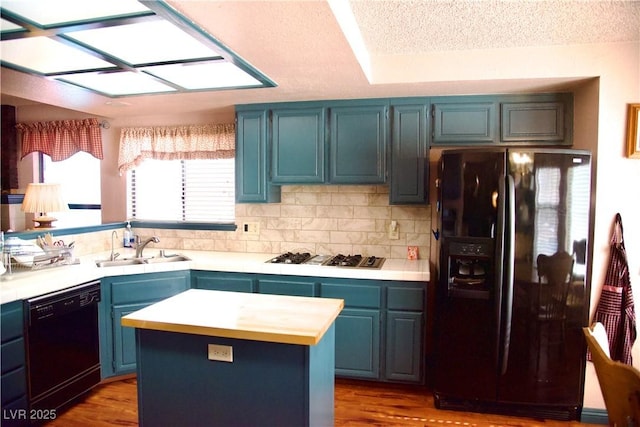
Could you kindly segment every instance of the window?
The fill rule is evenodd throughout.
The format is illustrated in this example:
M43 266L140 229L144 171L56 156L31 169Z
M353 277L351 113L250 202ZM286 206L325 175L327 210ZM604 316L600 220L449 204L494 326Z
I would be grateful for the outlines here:
M145 159L141 164L127 173L127 214L130 219L157 221L201 222L216 223L233 223L235 219L235 192L234 159L196 160L163 160Z
M560 201L560 190L561 170L556 167L540 167L536 173L536 208L536 215L535 219L536 223L535 250L534 256L537 257L538 254L553 254L558 250L560 219L559 215Z
M55 224L56 228L64 228L95 225L102 223L101 212L101 191L100 160L85 152L78 152L66 160L55 162L47 155L42 155L41 160L43 167L43 183L58 183L62 184L63 197L70 207L69 211L52 213L58 220Z

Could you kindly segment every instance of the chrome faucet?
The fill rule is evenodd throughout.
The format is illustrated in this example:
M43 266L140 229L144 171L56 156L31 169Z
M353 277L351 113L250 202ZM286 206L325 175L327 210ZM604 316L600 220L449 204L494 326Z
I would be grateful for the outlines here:
M114 237L118 238L117 237L117 231L115 230L112 231L111 240L111 248L110 261L114 261L120 254L114 252Z
M140 243L137 244L136 249L136 258L141 258L143 253L143 251L147 244L151 242L158 243L160 242L159 238L155 236L153 236Z

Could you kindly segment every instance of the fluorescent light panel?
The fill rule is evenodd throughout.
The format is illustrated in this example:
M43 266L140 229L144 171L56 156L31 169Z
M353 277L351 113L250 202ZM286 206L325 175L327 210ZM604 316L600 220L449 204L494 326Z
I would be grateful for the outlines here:
M66 33L67 36L84 44L110 55L118 58L130 64L141 64L185 60L196 58L208 58L220 56L220 54L189 35L174 25L166 21L152 21L133 24L71 32Z
M219 61L217 62L190 64L175 64L149 67L145 67L145 71L156 76L190 90L197 90L221 88L240 87L246 86L253 87L261 86L261 82L257 80L233 64L226 62Z
M42 74L69 72L77 70L91 70L109 68L115 68L114 64L102 60L87 53L46 37L33 37L1 41L1 54L2 60L36 72Z
M163 84L152 78L141 73L126 71L104 73L104 72L74 74L57 77L58 80L65 81L83 87L112 96L134 95L143 94L169 92L176 91L175 89Z
M109 0L105 1L85 0L30 0L8 1L4 0L1 7L42 27L109 18L150 12L150 10L136 0Z
M0 8L24 27L2 18L2 33L5 39L0 42L1 64L26 72L47 76L113 97L154 93L181 92L195 90L273 86L269 79L256 72L257 78L252 75L253 70L241 60L231 56L213 39L194 27L192 33L169 21L182 17L164 2L152 3L151 9L158 10L158 14L135 0L99 1L77 0L12 0L0 2ZM109 21L105 26L96 27L102 20ZM185 19L185 29L194 24ZM42 30L50 31L40 36L37 32ZM86 24L95 24L91 27L82 27ZM29 32L31 37L24 37Z

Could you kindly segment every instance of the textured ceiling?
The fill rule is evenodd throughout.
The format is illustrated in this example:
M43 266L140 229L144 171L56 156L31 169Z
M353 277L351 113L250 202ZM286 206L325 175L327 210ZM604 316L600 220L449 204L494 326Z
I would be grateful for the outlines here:
M423 96L449 94L528 92L563 89L598 74L575 74L563 50L557 58L545 56L531 58L533 66L526 63L530 55L528 47L640 42L640 1L581 1L411 0L349 0L353 16L371 60L371 71L362 68L329 2L344 0L166 0L173 6L278 84L276 88L193 93L181 95L156 95L108 99L62 83L31 76L12 70L2 69L2 103L38 102L106 117L144 115L233 111L233 105L266 102L397 96ZM482 54L488 49L498 49L491 56Z
M350 0L351 6L368 51L372 54L411 54L438 51L461 50L615 42L640 41L640 1L572 1L558 0L510 1L484 0L396 0L388 1Z

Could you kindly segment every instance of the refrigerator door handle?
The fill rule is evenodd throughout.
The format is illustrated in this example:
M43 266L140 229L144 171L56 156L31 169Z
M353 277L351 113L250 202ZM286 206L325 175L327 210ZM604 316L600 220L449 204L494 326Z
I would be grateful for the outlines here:
M505 247L504 282L502 306L504 307L503 320L501 327L502 344L500 353L501 375L507 373L511 334L514 281L515 243L515 186L513 177L508 174L506 178L505 199L506 215L505 219L504 236L506 242Z

